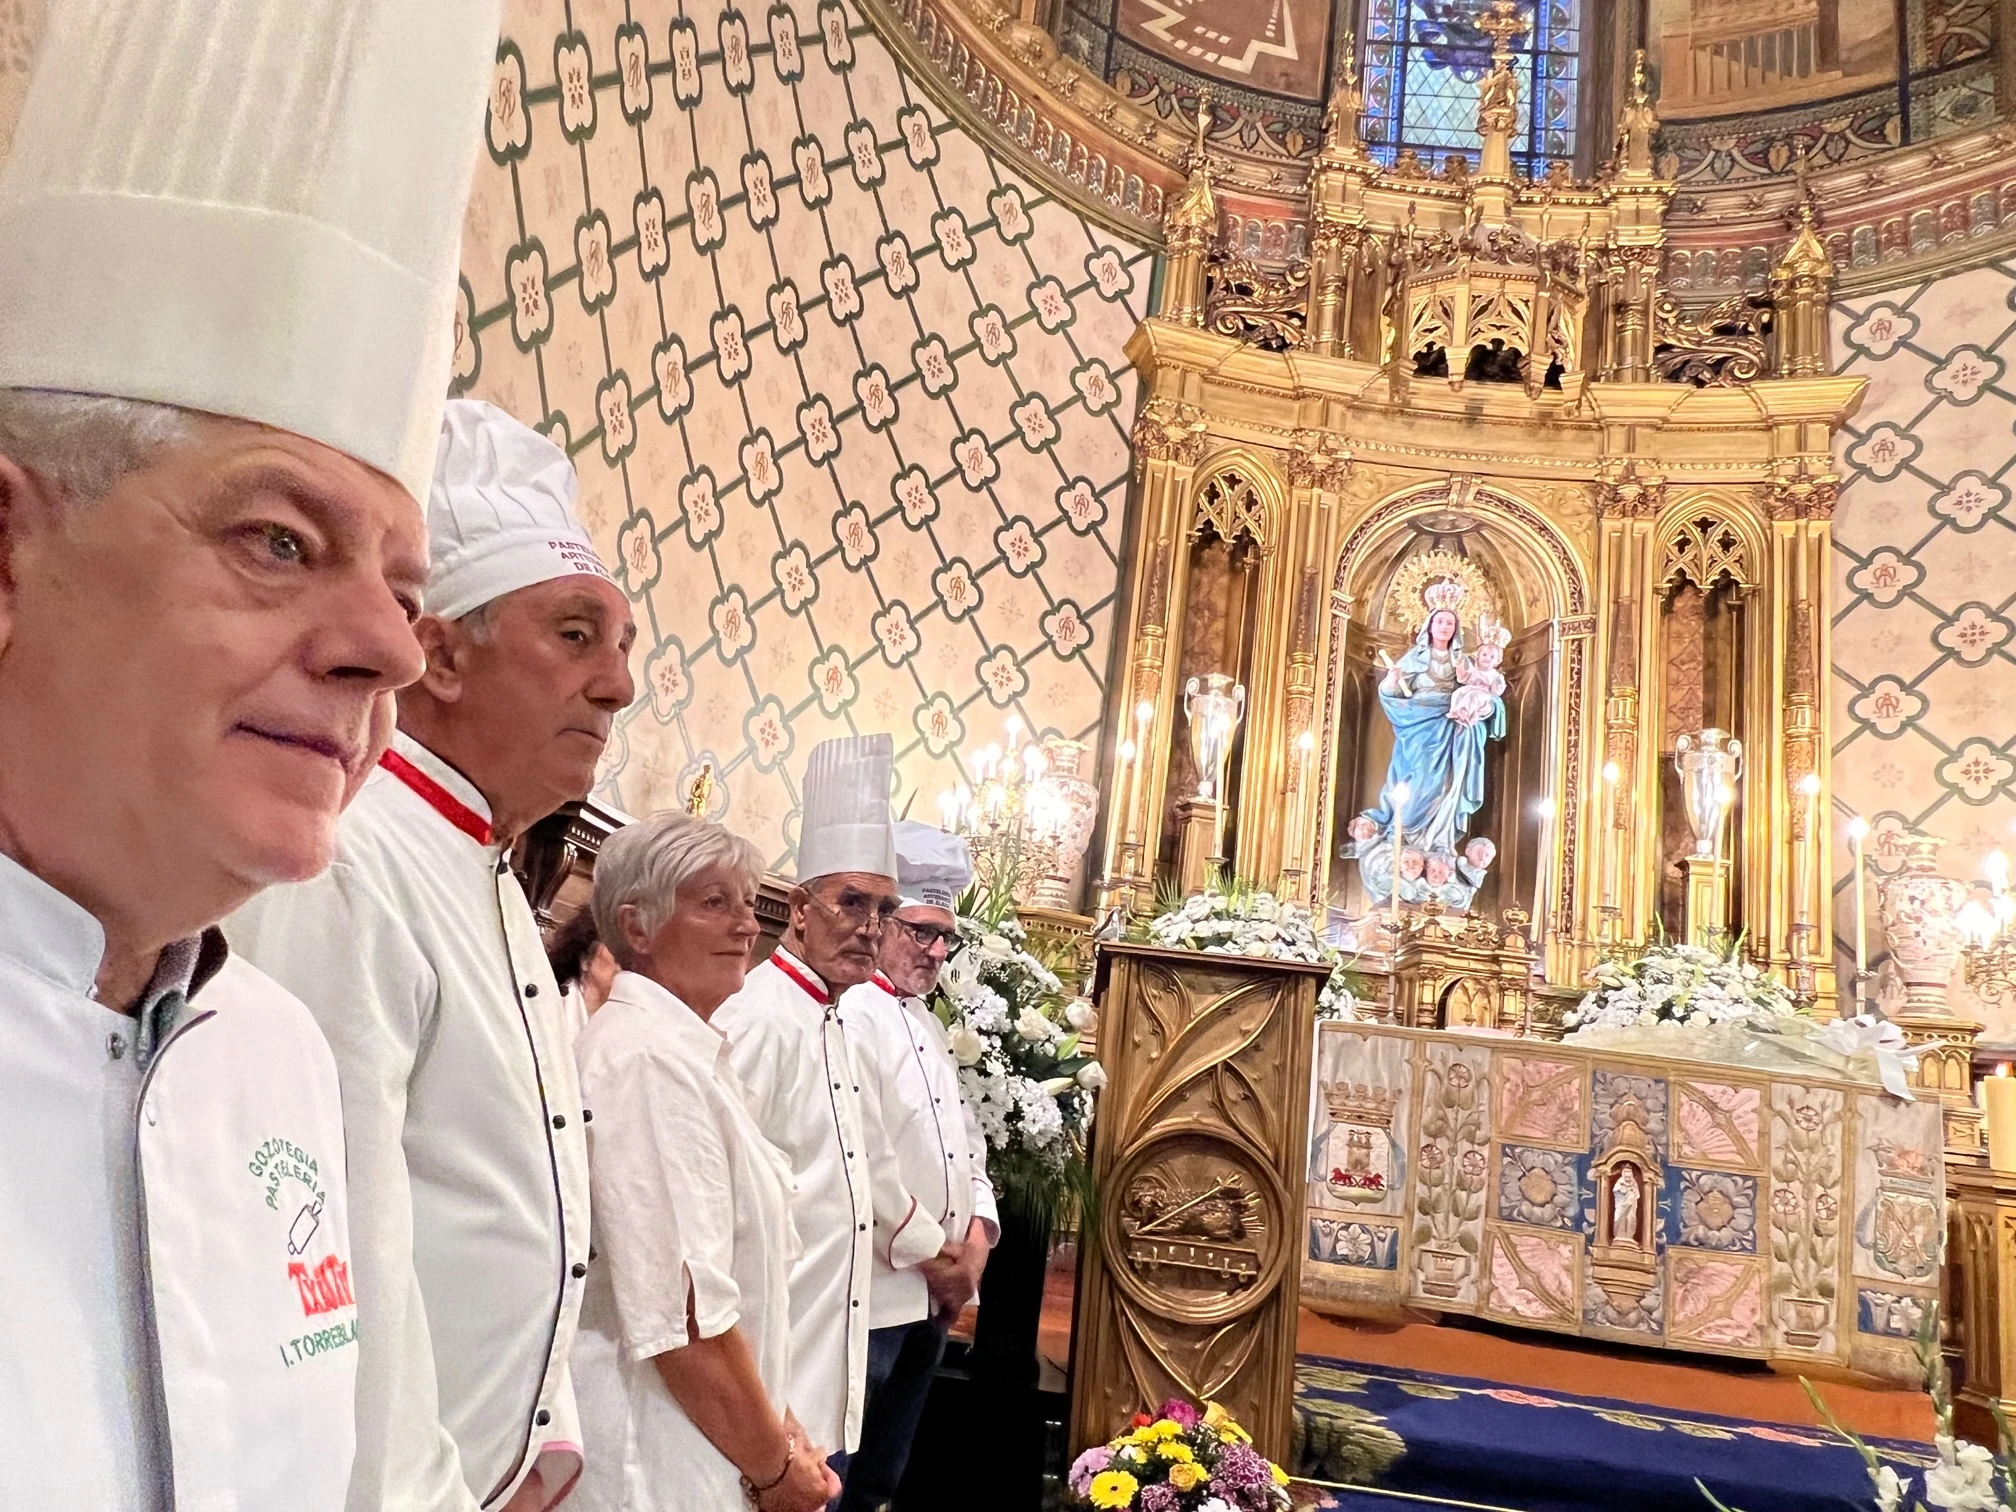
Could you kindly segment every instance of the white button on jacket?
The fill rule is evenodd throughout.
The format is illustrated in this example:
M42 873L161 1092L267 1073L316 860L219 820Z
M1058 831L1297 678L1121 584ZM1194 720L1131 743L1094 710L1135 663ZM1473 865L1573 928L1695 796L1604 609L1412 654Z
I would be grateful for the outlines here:
M359 1364L357 1465L348 1502L354 1512L436 1512L501 1504L537 1463L549 1492L565 1492L579 1472L580 1450L567 1363L590 1257L584 1110L556 987L528 901L488 833L488 808L472 783L403 733L342 820L336 862L320 879L266 892L226 924L231 942L304 999L328 1036L340 1069L353 1189L356 1287L365 1320Z

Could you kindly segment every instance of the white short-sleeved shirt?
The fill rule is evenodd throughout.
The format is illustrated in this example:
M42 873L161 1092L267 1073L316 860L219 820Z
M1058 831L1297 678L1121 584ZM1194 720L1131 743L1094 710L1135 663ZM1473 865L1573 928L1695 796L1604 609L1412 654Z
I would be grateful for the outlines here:
M790 1274L799 1247L792 1221L790 1164L757 1127L724 1037L666 989L642 975L624 972L576 1042L582 1090L597 1115L589 1131L592 1224L598 1260L589 1277L572 1364L587 1467L569 1506L587 1512L747 1512L738 1471L686 1417L663 1383L652 1357L688 1345L688 1298L700 1339L740 1328L772 1406L784 1413L791 1370Z

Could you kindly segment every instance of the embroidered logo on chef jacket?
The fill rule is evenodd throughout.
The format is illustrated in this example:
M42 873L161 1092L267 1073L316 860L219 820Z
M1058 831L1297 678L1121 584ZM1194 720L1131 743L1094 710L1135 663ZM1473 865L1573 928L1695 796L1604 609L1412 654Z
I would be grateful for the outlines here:
M277 1341L283 1362L290 1368L310 1358L354 1344L357 1337L356 1304L347 1257L336 1253L330 1242L334 1229L322 1221L328 1198L318 1157L293 1141L276 1135L261 1142L248 1159L247 1170L262 1186L263 1205L275 1215L274 1229L280 1239L278 1257L300 1306L303 1318L319 1325L302 1334Z

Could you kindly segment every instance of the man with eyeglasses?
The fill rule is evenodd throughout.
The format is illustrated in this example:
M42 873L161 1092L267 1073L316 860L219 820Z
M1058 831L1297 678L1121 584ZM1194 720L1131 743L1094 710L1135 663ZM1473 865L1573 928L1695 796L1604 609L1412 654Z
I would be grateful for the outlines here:
M879 1090L898 1176L948 1234L963 1238L962 1255L937 1295L917 1272L893 1270L877 1257L871 1287L867 1405L859 1450L849 1463L838 1512L868 1512L887 1507L896 1494L952 1321L974 1292L999 1231L994 1193L987 1175L985 1138L961 1093L958 1066L944 1027L925 1002L958 940L955 900L972 882L973 868L965 839L928 825L904 820L895 826L900 905L879 937L879 970L871 981L850 990L840 1004L844 1025L867 1077Z
M840 995L872 978L883 928L899 906L889 804L894 742L884 734L826 741L810 754L803 790L796 884L788 897L789 924L773 956L749 972L741 991L718 1008L711 1023L729 1038L731 1064L748 1091L758 1125L791 1163L795 1184L792 1214L802 1248L790 1278L792 1350L790 1404L803 1428L818 1442L837 1446L832 1462L839 1471L860 1440L869 1360L870 1284L876 1260L897 1272L921 1271L929 1292L949 1297L959 1284L962 1245L949 1241L939 1221L903 1187L882 1120L879 1091L857 1059L837 1011Z

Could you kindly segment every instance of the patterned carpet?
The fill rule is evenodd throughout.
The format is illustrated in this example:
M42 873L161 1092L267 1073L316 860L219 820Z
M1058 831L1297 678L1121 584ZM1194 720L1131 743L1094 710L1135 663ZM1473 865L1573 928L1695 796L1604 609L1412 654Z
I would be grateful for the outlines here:
M1867 1474L1853 1450L1824 1431L1668 1410L1603 1398L1505 1387L1491 1382L1306 1356L1298 1364L1296 1470L1317 1484L1297 1486L1300 1505L1352 1512L1407 1512L1408 1508L1471 1507L1521 1512L1667 1512L1706 1512L1697 1478L1739 1512L1814 1512L1869 1508L1872 1499ZM1927 1444L1876 1439L1871 1447L1903 1466L1928 1463Z

